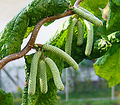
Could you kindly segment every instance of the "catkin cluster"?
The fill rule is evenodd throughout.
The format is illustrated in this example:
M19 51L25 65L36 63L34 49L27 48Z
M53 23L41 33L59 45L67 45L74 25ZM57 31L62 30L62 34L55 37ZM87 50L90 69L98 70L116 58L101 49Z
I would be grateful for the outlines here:
M28 94L33 95L35 94L36 90L36 81L37 73L39 73L40 88L41 93L46 94L48 90L47 81L47 74L46 65L48 65L51 71L53 77L54 83L57 88L58 89L62 91L63 89L64 91L64 86L61 79L58 67L52 59L48 57L44 57L44 60L41 56L43 52L44 53L43 51L49 51L57 55L65 61L76 70L80 69L79 68L78 64L75 61L70 55L71 55L72 46L73 34L75 25L77 25L78 37L76 42L78 46L81 46L83 44L84 38L83 26L81 20L85 23L87 30L87 41L85 51L85 55L88 56L91 54L93 42L93 27L92 23L96 25L101 26L102 25L102 21L100 20L92 14L92 13L85 9L81 7L77 8L76 7L72 7L73 11L78 15L76 16L75 14L72 18L71 24L69 25L68 30L65 46L65 52L62 50L54 46L45 44L42 47L42 52L40 51L36 52L33 57L32 60L30 71L30 74L28 88ZM79 19L80 17L81 19ZM38 71L39 69L39 72Z
M68 30L65 46L65 52L69 54L70 55L71 55L72 45L73 35L75 24L77 27L78 34L77 41L77 45L80 46L83 44L84 38L84 33L83 29L84 31L83 26L81 21L82 19L84 23L85 23L87 30L87 39L85 51L85 55L88 56L91 54L93 43L94 34L93 33L93 27L92 23L98 26L101 26L103 24L101 20L100 20L96 17L89 11L84 8L80 7L76 8L78 7L72 7L72 9L77 15L77 17L73 16L75 17L73 18L71 23L68 28ZM79 19L80 17L81 19Z
M28 94L30 95L34 95L36 91L36 81L37 73L39 73L40 89L41 93L46 94L48 90L47 81L47 74L46 65L48 65L51 71L55 85L57 88L57 89L61 91L64 90L64 86L61 79L58 67L57 66L54 61L50 58L48 57L44 57L44 59L42 59L41 55L43 55L41 54L45 52L37 51L34 55L32 59L30 71L30 74L28 86ZM70 65L76 70L80 69L79 68L78 64L76 63L74 59L65 52L62 50L54 46L45 44L44 46L43 44L43 51L46 50L44 51L49 51L56 54L62 58Z

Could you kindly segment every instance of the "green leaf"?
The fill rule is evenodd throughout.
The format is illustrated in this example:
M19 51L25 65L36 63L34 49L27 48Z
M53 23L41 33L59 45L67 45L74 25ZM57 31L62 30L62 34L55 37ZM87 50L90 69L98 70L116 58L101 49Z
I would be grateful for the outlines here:
M116 85L120 83L120 78L119 80L120 76L120 45L116 44L118 45L113 45L104 56L100 57L94 64L94 68L97 75L105 79L109 82L109 86L111 87Z
M45 43L50 44L56 46L60 48L62 45L63 47L63 43L64 43L67 36L68 28L70 25L72 21L72 18L70 17L66 19L63 23L57 30L55 33L56 34L52 34L54 35Z
M120 9L120 5L117 5L111 0L109 2L109 6L110 10L109 12L109 16L108 20L109 18L108 23L108 30L107 28L108 33L115 32L115 31L119 31L120 29L120 11L119 13Z
M34 27L34 26L30 27L27 27L26 34L25 32L24 38L27 38L29 34L33 31Z
M72 6L73 6L76 1L77 0L68 0L70 1Z
M57 15L62 13L67 9L69 8L69 4L68 1L64 0L32 0L31 3L30 3L24 8L8 23L4 29L0 34L0 59L4 58L6 56L20 51L22 42L23 42L23 39L27 37L33 30L35 25L42 19L47 17Z
M98 8L105 8L106 4L107 4L108 0L84 0L80 3L80 7L81 6L87 9L93 13L93 14L101 19L102 19L102 14L100 9Z
M55 20L52 20L52 21L45 23L44 26L47 26L53 23Z

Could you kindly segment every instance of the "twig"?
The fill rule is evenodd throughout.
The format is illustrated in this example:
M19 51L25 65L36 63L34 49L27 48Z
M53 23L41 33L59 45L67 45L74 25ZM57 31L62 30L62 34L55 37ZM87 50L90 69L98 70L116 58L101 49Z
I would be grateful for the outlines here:
M77 0L74 5L74 7L78 7L80 3L81 2L84 0Z
M37 48L41 48L42 50L43 45L41 44L35 44L34 46L35 50Z
M13 60L18 59L26 55L26 53L28 53L31 49L32 48L34 47L34 44L39 31L39 30L44 23L49 22L52 20L59 19L60 18L74 14L72 10L69 10L65 12L65 13L54 16L48 17L41 20L35 27L33 31L30 39L26 46L20 51L20 52L9 55L0 60L0 70L9 62Z
M12 77L4 67L3 69L5 73L8 77L14 84L17 88L18 86L18 84Z

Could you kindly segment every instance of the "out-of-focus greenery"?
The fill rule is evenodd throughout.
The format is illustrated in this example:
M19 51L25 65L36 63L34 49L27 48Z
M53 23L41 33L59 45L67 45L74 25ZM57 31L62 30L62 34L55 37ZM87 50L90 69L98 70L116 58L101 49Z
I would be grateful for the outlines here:
M81 82L76 80L75 82L74 80L74 85L75 87L70 86L69 88L71 88L69 89L73 91L69 91L69 98L72 99L89 98L93 98L106 97L111 97L111 88L108 88L107 85L108 85L106 81L102 80L98 82L97 81L95 82L89 81ZM60 94L62 93L58 93L58 95L61 99L65 99L65 95L64 93ZM116 87L116 91L120 90L118 89L120 88Z
M111 88L108 88L108 84L107 81L99 79L101 80L97 81L89 81L81 82L77 80L76 79L73 85L75 86L71 86L71 84L69 84L70 88L69 86L69 99L79 99L83 98L81 99L94 98L102 98L100 97L105 98L111 97L111 90L112 92ZM120 96L120 89L118 84L115 88L115 96L116 98L119 94ZM61 99L65 99L65 93L61 92L59 93L58 94L59 98Z
M11 93L7 93L1 89L0 90L0 105L13 105L13 97Z
M59 101L59 105L120 105L116 103L118 102L115 100L80 100L82 101L78 100L72 100L74 101L69 101L67 102L63 101Z
M21 105L22 101L22 98L18 98L20 99L14 99L14 105Z

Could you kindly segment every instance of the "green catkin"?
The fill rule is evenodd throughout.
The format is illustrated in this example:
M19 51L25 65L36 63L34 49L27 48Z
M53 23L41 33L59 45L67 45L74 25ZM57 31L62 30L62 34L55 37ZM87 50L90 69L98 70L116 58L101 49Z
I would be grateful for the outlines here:
M46 69L46 65L45 61L41 60L39 65L40 67L40 78L39 76L40 82L40 89L43 94L47 93L48 89L47 82L47 78Z
M73 35L74 27L77 22L77 19L75 17L72 21L71 25L69 27L67 35L67 39L65 45L65 52L70 55L71 55L71 51L72 43Z
M77 45L80 46L83 44L84 36L83 28L82 24L80 20L78 20L77 25L78 32Z
M99 26L103 25L102 21L96 17L97 16L91 15L92 14L86 12L81 9L75 7L74 6L73 11L81 17L85 19L98 26Z
M38 66L38 62L41 55L41 52L39 51L35 53L32 59L30 71L30 74L28 88L28 94L33 95L35 94L36 86L36 79Z
M93 16L95 15L91 13L91 12L84 8L80 6L78 8L91 15Z
M53 78L55 85L56 86L58 90L63 91L64 90L64 86L61 80L60 74L58 68L52 59L51 59L47 57L46 59L45 57L45 61L48 65L49 66L53 76Z
M65 52L62 50L54 46L45 44L43 45L43 49L51 52L56 54L57 55L62 58L70 65L76 70L80 69L79 68L78 64L76 63L74 59Z
M94 35L93 32L93 28L92 23L91 23L86 20L84 20L85 25L86 23L87 31L87 42L85 50L85 55L88 56L91 54L93 43L93 39Z

